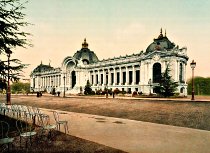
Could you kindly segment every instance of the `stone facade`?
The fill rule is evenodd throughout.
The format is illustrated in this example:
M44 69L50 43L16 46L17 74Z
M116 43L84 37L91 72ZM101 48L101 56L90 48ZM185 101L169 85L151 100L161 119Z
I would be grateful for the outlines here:
M169 64L171 71L171 75L174 80L179 83L179 85L176 92L182 95L187 95L186 72L186 67L188 59L187 52L186 54L187 48L186 47L180 48L173 43L167 38L166 33L164 37L161 30L160 35L148 46L145 52L142 51L138 53L104 60L99 60L95 53L88 48L88 44L85 39L83 44L81 50L77 51L73 56L69 56L64 59L60 68L54 68L49 65L43 65L42 63L33 70L30 76L31 80L31 90L36 91L44 91L51 92L54 87L56 91L64 92L64 87L66 94L71 93L79 93L84 90L84 88L88 79L90 81L92 89L95 90L103 89L106 87L113 90L117 88L122 91L132 92L134 91L141 92L144 94L155 93L155 88L158 84L161 73L165 71L167 64Z

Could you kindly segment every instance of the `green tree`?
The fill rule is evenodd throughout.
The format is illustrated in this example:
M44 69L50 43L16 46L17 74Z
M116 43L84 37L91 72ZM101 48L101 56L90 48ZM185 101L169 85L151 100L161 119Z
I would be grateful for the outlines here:
M90 95L92 92L91 84L90 83L88 79L87 82L87 83L84 90L84 94L86 95Z
M9 58L12 53L17 47L21 47L25 48L27 46L31 46L27 38L28 34L29 36L30 34L23 31L23 27L27 26L30 24L24 21L25 14L22 12L25 7L24 6L25 2L23 3L19 0L0 0L0 53L1 57L0 62L0 77L5 79L6 81L8 78L8 70L10 71L10 75L9 76L10 80L17 80L20 78L22 69L26 67L27 66L26 64L22 64L20 60L18 59L11 59L9 60ZM9 61L10 65L9 67L8 65L8 61ZM8 60L3 60L3 59L7 59L8 57Z
M207 78L202 77L198 76L197 75L194 79L194 87L195 95L210 95L210 79L209 77ZM192 78L190 78L187 82L188 85L187 90L189 95L191 95L192 91Z
M7 88L6 80L1 78L0 79L0 91L2 91L2 90Z
M30 91L30 83L24 83L17 81L19 82L14 82L11 86L12 93L29 93Z
M161 75L161 80L159 86L158 85L155 89L157 93L165 97L169 97L174 95L176 90L177 90L178 84L178 83L173 80L171 74L170 76L170 71L171 71L169 67L169 65L167 65L165 72L164 71Z

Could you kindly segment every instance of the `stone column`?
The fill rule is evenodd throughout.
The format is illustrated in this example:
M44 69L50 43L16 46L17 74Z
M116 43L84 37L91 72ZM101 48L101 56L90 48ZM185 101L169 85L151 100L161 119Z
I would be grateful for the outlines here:
M58 86L61 86L61 75L59 75L58 78L58 83L59 81Z
M114 67L114 79L113 77L114 80L113 81L115 86L117 82L117 78L116 69Z
M90 84L94 84L92 82L92 75L90 71L89 74L89 80Z
M129 75L128 66L126 66L126 85L130 84L129 83Z
M184 67L183 65L184 71L183 76L185 84L186 84L186 63L184 63Z
M175 76L174 80L178 82L179 82L179 61L177 60L174 67L176 68L174 68Z
M96 73L94 69L94 77L93 79L94 83L94 87L96 84Z
M106 73L104 69L103 70L103 84L106 85Z
M123 83L123 76L122 67L119 67L120 73L120 85L124 84Z
M133 75L132 80L132 84L135 85L136 83L136 76L134 64L132 68L133 68L133 72L132 70L133 74L132 72Z
M98 68L98 86L100 86L101 82L100 83L101 79L100 70Z
M45 76L45 88L47 88L47 76Z
M108 85L111 85L111 72L109 68L108 71Z

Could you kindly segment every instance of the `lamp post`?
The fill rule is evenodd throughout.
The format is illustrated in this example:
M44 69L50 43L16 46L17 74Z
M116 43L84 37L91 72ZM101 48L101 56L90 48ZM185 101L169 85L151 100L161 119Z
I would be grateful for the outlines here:
M191 61L190 65L192 69L192 96L191 100L195 100L194 97L194 68L196 67L196 63L193 59L192 62Z
M6 51L8 59L8 74L7 79L8 77L7 84L7 103L5 104L10 105L11 105L11 96L10 81L10 56L12 53L13 52L9 49L6 50Z
M152 84L151 77L148 82L149 88L149 95L151 95L151 88Z
M65 77L66 79L65 75L65 73L63 77L64 83L64 92L63 96L65 99Z

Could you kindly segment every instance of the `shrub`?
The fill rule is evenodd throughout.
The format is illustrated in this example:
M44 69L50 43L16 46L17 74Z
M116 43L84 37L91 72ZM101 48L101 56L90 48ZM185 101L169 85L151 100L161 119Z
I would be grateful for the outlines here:
M91 95L95 95L95 91L91 91Z
M134 91L132 94L132 96L136 96L137 95L137 91Z
M117 87L116 90L115 88L113 92L116 94L119 94L120 92L120 91Z

